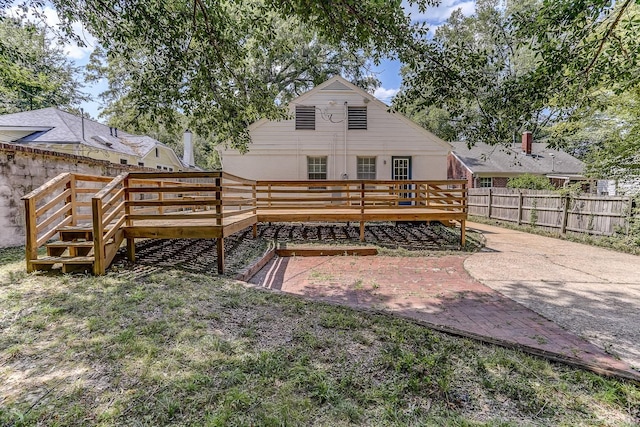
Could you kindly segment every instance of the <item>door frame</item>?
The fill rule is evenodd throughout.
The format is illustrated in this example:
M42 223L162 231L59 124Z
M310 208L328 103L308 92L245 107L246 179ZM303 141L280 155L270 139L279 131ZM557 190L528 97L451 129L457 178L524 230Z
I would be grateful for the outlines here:
M391 161L391 176L392 180L398 180L395 175L395 160L399 159L408 160L408 174L407 178L401 178L409 180L412 179L412 156L392 156ZM409 201L402 201L398 203L401 205L412 205L413 203ZM412 198L415 196L411 193L406 193L406 198ZM409 188L407 185L407 190L413 190L413 188Z

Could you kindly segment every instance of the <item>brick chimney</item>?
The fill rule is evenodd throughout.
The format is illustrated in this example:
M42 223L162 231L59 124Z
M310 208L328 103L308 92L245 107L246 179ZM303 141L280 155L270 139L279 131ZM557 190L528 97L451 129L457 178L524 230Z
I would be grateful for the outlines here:
M527 155L531 155L532 153L532 146L533 140L532 133L529 131L524 131L522 135L522 151Z

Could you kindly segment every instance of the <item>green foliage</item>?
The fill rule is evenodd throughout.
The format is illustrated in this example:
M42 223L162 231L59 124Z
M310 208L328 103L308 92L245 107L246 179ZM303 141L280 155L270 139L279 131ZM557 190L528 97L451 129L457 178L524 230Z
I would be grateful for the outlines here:
M507 186L509 188L523 189L544 190L553 190L554 188L547 177L539 175L535 175L527 173L514 177L508 179Z
M207 139L225 143L244 151L249 143L248 125L262 118L280 119L288 115L284 105L292 96L338 73L369 89L376 84L364 67L371 51L374 59L392 54L393 49L414 42L413 36L421 31L405 15L400 1L382 2L378 0L359 1L319 2L304 0L275 1L271 0L222 1L200 0L195 2L138 0L123 4L92 0L81 2L73 0L53 0L67 30L75 19L81 21L103 46L110 66L117 66L118 99L124 100L108 114L116 116L118 111L127 111L127 120L144 116L149 122L163 121L170 128L176 121L177 111L189 118L189 129ZM29 5L42 5L38 0L24 0ZM417 0L423 9L431 0Z
M510 142L524 130L532 130L537 141L546 138L553 144L561 144L577 130L574 122L591 111L601 109L598 98L601 87L620 93L637 84L640 49L640 6L630 0L618 2L604 0L574 1L531 0L518 2L504 2L496 0L479 0L474 15L466 17L457 11L437 30L432 42L423 48L426 53L407 63L403 73L404 80L401 93L395 98L394 106L415 116L420 112L441 109L448 113L450 126L442 135L449 138L452 130L456 139L474 143L480 141L492 144ZM568 121L567 125L549 129L549 125ZM439 124L433 130L441 132L443 126Z
M80 91L81 86L77 80L77 68L73 67L62 50L54 44L43 28L0 14L0 114L16 112L53 106L60 107L73 107L86 98Z

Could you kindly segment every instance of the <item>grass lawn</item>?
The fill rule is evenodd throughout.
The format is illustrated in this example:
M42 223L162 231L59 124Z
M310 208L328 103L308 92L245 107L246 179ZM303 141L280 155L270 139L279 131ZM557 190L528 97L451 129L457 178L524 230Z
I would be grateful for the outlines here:
M606 378L514 351L442 334L391 316L370 314L252 288L225 278L168 268L139 279L115 272L102 277L25 273L22 249L0 249L0 425L257 425L438 425L455 426L590 425L633 426L640 422L640 386L630 383Z

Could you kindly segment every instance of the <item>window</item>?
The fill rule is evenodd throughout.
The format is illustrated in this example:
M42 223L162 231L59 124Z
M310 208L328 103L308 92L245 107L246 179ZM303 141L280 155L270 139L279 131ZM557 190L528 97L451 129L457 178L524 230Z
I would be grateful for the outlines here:
M356 130L360 129L365 130L367 129L367 107L354 107L348 106L348 130Z
M173 168L171 167L169 167L169 171L172 172L173 172Z
M368 180L376 180L376 157L357 157L357 179Z
M492 187L492 178L490 177L480 177L479 180L479 187L483 188Z
M160 170L162 170L162 166L158 165L157 164L157 169Z
M127 165L128 163L129 162L125 159L120 159L120 164Z
M315 130L315 106L296 106L295 129L298 130Z
M159 157L159 149L157 146L155 149L155 156L156 158Z
M327 180L327 157L307 157L308 175L308 180Z
M138 162L138 166L143 167L144 167L144 162Z

